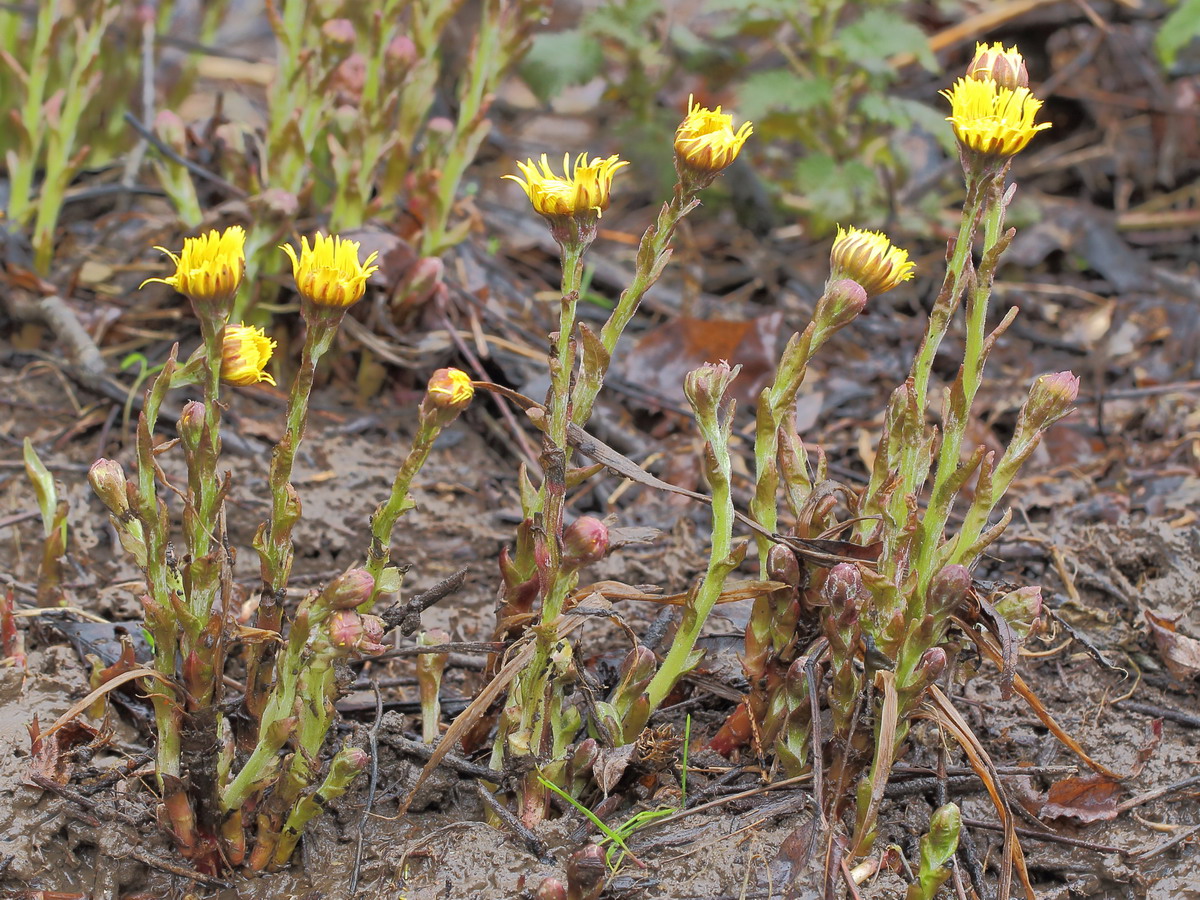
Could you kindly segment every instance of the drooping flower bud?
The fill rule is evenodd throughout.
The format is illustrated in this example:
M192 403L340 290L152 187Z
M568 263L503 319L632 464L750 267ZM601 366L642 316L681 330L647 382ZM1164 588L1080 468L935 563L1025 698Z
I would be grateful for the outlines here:
M547 877L540 884L535 895L535 900L567 900L568 896L567 892L567 888L559 879L552 877Z
M457 368L442 368L435 371L428 382L426 395L422 405L426 405L441 412L456 415L466 409L473 397L474 387L468 374Z
M370 573L361 568L352 568L331 581L323 592L325 601L334 609L354 609L369 599L374 589L375 583Z
M858 282L850 278L843 278L835 280L831 279L818 302L812 319L821 327L831 330L840 329L854 320L867 307L868 297L867 290Z
M926 684L932 683L938 679L945 670L948 660L946 652L942 647L931 647L924 651L918 662L918 670L923 675Z
M772 580L784 583L795 589L800 583L801 574L798 561L794 552L786 546L781 544L773 544L768 552L767 571L768 577Z
M262 328L240 325L226 325L222 337L221 380L227 383L242 386L265 382L273 386L276 382L272 376L264 370L277 343L266 336Z
M573 900L596 900L603 890L606 879L607 867L603 850L595 844L590 844L571 855L566 865L566 871L568 883L568 896Z
M340 651L365 655L376 655L389 649L382 642L386 629L384 622L378 616L360 614L352 610L342 609L335 612L330 618L328 624L328 633L331 644Z
M101 499L113 515L120 519L126 517L130 510L128 496L126 476L119 462L101 457L93 463L88 472L88 480L97 496Z
M609 534L607 526L601 520L588 516L580 516L563 532L563 549L562 560L564 567L571 569L579 569L603 559L609 547Z
M990 47L984 43L977 43L974 56L967 68L967 77L976 80L990 78L1000 86L1007 89L1028 88L1029 84L1028 72L1024 58L1015 46L1005 49L1001 42L995 42Z
M204 403L199 401L189 401L183 406L178 423L178 432L186 450L190 453L195 453L200 443L203 433L206 412Z
M909 259L907 251L894 246L886 234L854 228L844 229L839 226L830 257L831 276L828 284L832 286L842 279L849 279L862 287L868 298L877 296L912 278L915 266ZM853 295L848 295L844 302L852 309Z

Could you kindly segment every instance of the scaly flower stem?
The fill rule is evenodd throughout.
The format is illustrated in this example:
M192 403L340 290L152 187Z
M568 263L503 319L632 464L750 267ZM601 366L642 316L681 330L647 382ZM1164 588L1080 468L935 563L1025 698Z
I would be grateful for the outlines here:
M647 291L656 283L671 255L670 244L678 224L699 202L695 191L687 191L677 183L672 199L663 206L654 225L650 226L642 237L636 259L636 270L633 280L620 297L616 307L601 330L600 340L607 357L595 371L588 370L582 371L572 399L571 422L581 428L588 422L595 401L602 387L612 355L623 332L637 311Z
M712 539L709 564L702 584L693 597L689 597L678 631L664 660L646 689L651 715L658 707L694 662L692 653L701 630L723 589L727 577L737 562L731 559L734 510L731 483L731 466L728 448L728 432L719 424L715 408L709 416L698 410L698 421L702 432L711 449L711 462L707 468L712 498Z

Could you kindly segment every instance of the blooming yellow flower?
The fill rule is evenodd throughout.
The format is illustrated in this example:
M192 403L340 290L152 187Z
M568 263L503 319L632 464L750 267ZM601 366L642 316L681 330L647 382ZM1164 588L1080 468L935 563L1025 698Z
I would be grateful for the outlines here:
M569 153L564 155L564 175L560 178L551 168L546 154L542 154L539 165L530 158L526 163L516 163L525 179L512 175L502 176L521 185L537 213L549 217L569 217L594 213L597 219L609 205L611 185L616 171L629 164L617 156L589 159L585 152L577 157L572 170Z
M689 97L688 113L675 132L674 147L677 160L686 167L704 175L713 175L723 170L734 161L748 137L753 133L752 123L746 122L735 132L732 126L732 116L722 112L720 105L714 110L706 109Z
M951 122L956 136L962 145L985 155L1003 157L1010 157L1024 149L1036 132L1050 127L1050 123L1034 124L1034 118L1043 102L1034 98L1027 87L1009 88L1001 86L990 77L978 78L960 78L950 90L939 92L950 101L952 114L947 120Z
M225 304L232 300L241 282L245 269L244 248L246 233L242 226L232 226L219 233L215 229L198 237L185 239L183 249L178 255L160 246L155 248L167 254L176 265L176 273L166 278L149 278L141 286L154 282L166 284L198 303Z
M307 237L302 237L299 256L292 246L284 244L281 248L291 259L297 289L303 298L317 306L339 308L349 307L362 298L367 280L379 267L372 264L378 254L374 251L363 263L359 261L359 242L346 240L338 236L327 236L317 233L310 248Z
M466 407L473 398L474 388L470 377L463 371L456 368L443 368L436 371L430 378L427 389L427 395L431 403L441 408L460 410Z
M990 77L1001 87L1015 90L1022 87L1028 87L1029 80L1025 60L1016 46L1005 49L999 41L990 46L977 42L974 56L967 69L967 77L978 80Z
M226 383L242 386L265 382L272 385L276 383L272 376L264 370L277 343L265 335L262 328L240 325L226 325L222 337L221 379Z
M847 278L859 284L869 297L877 296L912 278L915 266L908 258L908 252L893 245L887 236L880 232L865 231L854 227L843 229L839 226L830 257L832 280Z

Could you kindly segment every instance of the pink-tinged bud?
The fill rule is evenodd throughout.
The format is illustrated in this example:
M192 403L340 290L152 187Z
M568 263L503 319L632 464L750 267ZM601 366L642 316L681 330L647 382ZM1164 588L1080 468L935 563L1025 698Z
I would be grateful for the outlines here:
M395 68L404 69L411 67L416 60L417 54L415 43L407 35L398 35L389 42L385 52L388 65Z
M331 87L356 104L361 97L367 75L367 63L365 57L359 53L352 53L338 64L331 80Z
M725 392L740 370L740 366L731 367L725 360L715 363L708 363L688 373L685 379L684 391L690 404L701 418L713 418Z
M857 565L850 563L839 563L830 569L821 590L822 597L831 610L840 617L855 614L858 596L863 587L862 578Z
M204 404L199 401L189 401L183 407L178 423L178 431L185 448L189 453L193 453L197 450L203 434L206 410Z
M357 33L353 24L349 19L341 18L327 20L322 26L321 31L322 39L331 46L348 47L352 46L357 40Z
M784 583L795 589L800 583L801 574L798 561L793 551L789 548L781 544L773 544L768 552L767 573L770 580Z
M370 599L375 586L374 578L363 568L353 568L337 577L324 590L324 598L333 609L353 609Z
M435 135L442 136L448 136L453 134L455 130L455 124L451 119L441 116L433 116L428 122L426 126L427 131Z
M343 764L349 769L360 772L366 768L370 761L370 756L365 749L355 747L349 747L341 750L335 759Z
M1068 413L1079 396L1080 379L1069 371L1039 376L1032 386L1023 413L1029 424L1038 429L1044 429Z
M1024 641L1035 628L1042 614L1043 604L1041 586L1025 586L1009 593L995 602L994 607L997 613L1002 616L1020 639Z
M607 868L604 851L596 844L591 844L571 855L566 866L568 889L568 897L572 900L596 900L602 891L606 880Z
M600 747L598 741L593 738L586 738L576 747L572 754L570 767L573 775L580 775L590 770L599 756Z
M93 463L88 472L88 479L94 491L115 517L124 518L129 514L129 508L126 476L120 463L101 457Z
M840 329L854 320L867 306L868 294L864 286L850 278L841 278L830 282L819 300L812 320L820 327L830 330Z
M427 391L422 405L442 413L456 415L465 409L473 399L474 388L470 378L464 371L454 368L443 368L435 371L428 382Z
M407 308L422 306L432 298L444 278L444 262L438 257L423 257L411 266L406 275L405 283L400 293L403 298L402 305Z
M949 614L960 606L971 586L972 582L969 570L960 565L950 565L943 568L932 580L927 593L926 608L928 613L935 616L944 616Z
M328 633L331 644L340 651L371 655L382 653L389 648L381 642L387 627L378 616L360 614L351 610L339 610L330 617L328 624Z
M977 43L974 56L967 69L967 77L975 80L992 79L998 86L1012 90L1029 87L1029 80L1026 63L1016 46L1006 49L999 41L989 46L983 43Z
M918 670L924 675L927 685L937 680L945 670L947 663L947 655L944 649L940 647L933 647L926 650L922 655L918 663Z
M535 900L567 900L567 888L561 881L553 877L546 877L539 886L535 895Z
M603 559L609 547L609 533L606 525L598 519L588 516L581 516L563 532L563 566L572 569L578 569Z

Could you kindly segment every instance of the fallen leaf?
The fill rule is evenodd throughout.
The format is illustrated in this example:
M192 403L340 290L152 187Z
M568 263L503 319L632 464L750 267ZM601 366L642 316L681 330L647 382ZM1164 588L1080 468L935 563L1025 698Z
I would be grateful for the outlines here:
M1067 818L1082 823L1113 820L1119 813L1117 799L1123 790L1119 782L1107 776L1092 773L1084 776L1072 776L1059 781L1051 786L1041 812L1044 818Z
M1144 610L1144 615L1148 623L1160 656L1171 674L1178 680L1183 681L1200 677L1200 640L1178 632L1175 621L1157 615L1149 610Z
M618 783L632 759L637 744L631 744L612 749L601 749L593 766L593 774L602 791L607 795Z

